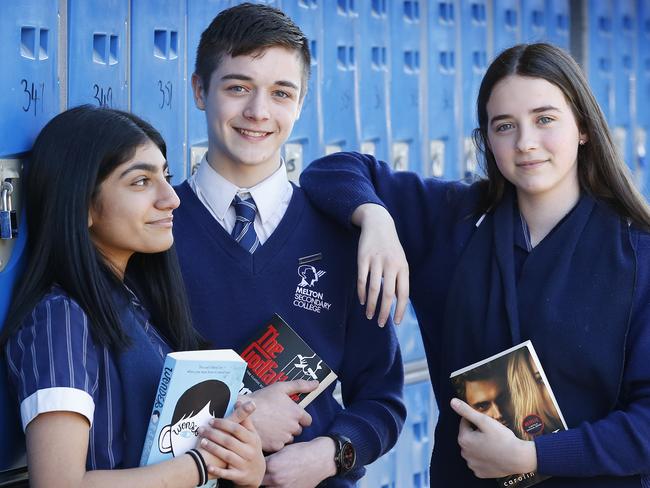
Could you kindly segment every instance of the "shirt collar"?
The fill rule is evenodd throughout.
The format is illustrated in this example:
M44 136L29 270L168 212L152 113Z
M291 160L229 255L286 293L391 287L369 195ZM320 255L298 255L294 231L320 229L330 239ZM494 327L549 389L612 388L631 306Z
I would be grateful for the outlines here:
M271 175L256 185L250 188L240 188L222 176L208 164L206 152L193 178L196 185L204 198L208 201L211 208L218 218L222 221L236 194L245 199L249 194L255 201L261 222L264 223L270 218L281 203L287 189L290 184L285 167L284 160L282 160L279 168Z

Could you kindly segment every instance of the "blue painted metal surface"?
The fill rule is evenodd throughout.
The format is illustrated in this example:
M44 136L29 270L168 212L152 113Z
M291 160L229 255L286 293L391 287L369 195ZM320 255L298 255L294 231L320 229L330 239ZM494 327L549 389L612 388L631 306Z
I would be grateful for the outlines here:
M323 5L322 1L316 0L283 0L282 8L301 28L309 42L311 54L311 73L306 96L303 102L300 117L294 126L292 133L285 148L284 156L288 171L292 180L297 180L300 172L311 161L323 155L324 151L322 124L321 96L323 71L322 67L323 45L323 31L322 27Z
M548 12L545 7L545 0L529 0L522 4L522 42L535 42L542 41L547 39L546 32Z
M57 0L26 0L21 2L1 2L0 7L0 59L3 65L3 75L0 79L0 111L4 130L0 130L0 154L14 154L29 150L39 130L59 109L59 89L57 75L58 50L57 45L58 39Z
M424 111L422 96L422 66L424 54L422 50L423 23L427 20L422 18L423 10L420 0L395 0L389 3L388 11L390 19L390 61L391 79L390 104L392 143L390 161L395 169L403 170L407 169L424 173L425 152L422 145L422 132Z
M160 131L167 143L167 158L175 185L182 182L186 177L184 141L186 92L185 87L185 5L175 0L161 0L154 3L147 0L132 0L131 5L132 28L131 33L131 110L149 121Z
M390 29L388 13L388 6L389 0L370 0L365 2L358 2L359 12L359 20L356 34L355 44L358 55L358 74L357 81L358 93L361 146L361 152L370 153L385 161L389 160L390 128L390 115L388 103L389 97L389 57Z
M427 82L427 102L424 116L427 120L427 131L425 143L428 147L427 159L421 168L423 176L433 176L451 179L458 179L462 177L462 169L458 159L459 149L457 134L460 126L460 113L457 102L460 96L458 83L460 71L461 55L457 41L460 27L459 4L458 0L442 0L434 4L430 4L427 14L427 57L428 61Z
M470 131L476 126L474 105L480 81L491 58L514 43L545 40L570 49L570 0L259 0L284 9L305 31L313 51L312 75L302 112L284 152L293 180L302 167L329 149L366 150L404 169L455 180L477 170ZM68 106L88 103L132 110L151 121L163 134L168 144L168 158L177 182L187 175L194 148L203 148L207 140L204 114L195 108L190 83L200 34L217 13L241 0L67 0L67 34L59 34L58 0L5 0L0 6L0 58L8 68L0 83L0 157L27 151L41 127L60 110L60 92L66 97ZM646 107L650 94L650 0L587 0L586 69L592 87L640 187L650 192L648 161L650 114ZM390 488L428 485L428 463L433 441L431 434L437 416L428 382L410 384L404 392L410 416L396 448L372 465L360 486ZM0 385L0 428L3 434L13 428L15 441L0 445L0 471L13 463L22 443L14 411L14 401L6 385ZM411 307L397 332L406 363L423 359L424 352L415 316ZM20 270L24 236L22 232L9 265L0 275L0 324L10 299L9 292ZM57 73L59 41L67 44L67 73ZM68 81L60 88L59 79Z
M610 123L613 128L615 140L621 155L632 171L636 170L633 155L634 136L632 115L634 111L633 103L634 87L636 80L636 63L635 54L637 31L637 22L635 22L636 9L635 0L618 0L614 2L613 23L613 56L614 90L614 105L613 110L610 114Z
M196 55L196 49L199 43L201 34L208 26L214 17L221 11L233 5L230 0L187 0L187 44L186 99L187 112L186 121L186 139L188 170L188 175L191 170L192 158L192 148L198 146L207 146L207 138L205 113L196 108L191 83L192 75L195 69Z
M569 38L571 21L569 0L546 0L546 40L568 51L569 49L570 38Z
M462 92L462 130L459 135L462 139L462 150L461 161L464 177L478 172L476 153L472 139L472 131L477 126L475 102L482 77L486 70L490 54L487 50L488 45L487 38L487 2L483 0L474 0L466 2L461 2L462 76L461 88Z
M493 38L494 46L493 51L495 56L502 51L511 46L520 42L522 37L521 29L522 19L522 13L519 2L515 0L494 0L492 24L494 34Z
M358 54L353 35L359 21L354 0L337 0L324 3L322 8L323 28L323 62L321 66L323 75L322 95L323 125L323 134L326 151L331 152L339 150L359 150L359 129L355 83L357 74Z
M127 70L128 49L127 34L128 2L121 0L68 0L68 24L69 28L68 49L68 107L84 104L90 104L122 109L128 109Z

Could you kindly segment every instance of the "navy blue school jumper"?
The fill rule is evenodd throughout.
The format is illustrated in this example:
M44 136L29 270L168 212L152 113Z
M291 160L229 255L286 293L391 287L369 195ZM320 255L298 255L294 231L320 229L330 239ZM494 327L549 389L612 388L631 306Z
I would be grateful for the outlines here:
M133 343L125 352L115 352L95 341L90 331L88 317L81 307L62 289L55 284L25 319L20 329L10 338L5 347L9 373L20 403L23 428L39 414L51 411L71 411L84 415L90 424L88 452L86 470L129 468L138 466L155 394L165 356L171 349L149 321L149 314L132 293L125 290L115 290L114 298L119 310L122 326Z
M252 255L238 244L212 216L186 182L176 188L182 204L174 213L175 243L189 299L194 325L213 347L241 349L275 312L282 316L337 374L341 383L344 409L333 398L333 384L306 408L314 422L293 442L303 442L328 433L341 433L352 440L357 452L357 466L344 478L329 478L327 487L352 486L365 472L364 466L388 451L396 442L405 418L405 408L402 402L403 370L397 339L391 327L380 329L365 317L355 297L356 269L356 244L349 234L314 209L299 188L294 187L291 201L283 218L268 240ZM314 269L307 273L300 269L306 256L315 256L309 263Z
M573 210L535 248L526 252L513 188L507 188L503 200L484 216L475 214L485 187L480 182L470 185L426 179L409 172L393 172L386 164L356 153L342 153L317 160L304 171L300 183L315 204L349 227L352 212L364 202L385 205L393 217L411 269L411 297L422 333L431 379L440 412L431 464L431 486L492 487L495 480L477 480L461 458L457 440L459 418L448 405L453 393L449 380L450 372L528 339L532 340L570 430L535 438L539 473L554 476L542 485L550 487L650 487L650 432L650 235L630 226L603 203L583 194Z

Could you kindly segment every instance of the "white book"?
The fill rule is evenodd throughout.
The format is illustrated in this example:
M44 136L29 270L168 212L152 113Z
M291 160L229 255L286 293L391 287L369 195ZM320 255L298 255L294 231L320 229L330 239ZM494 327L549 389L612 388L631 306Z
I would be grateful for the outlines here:
M161 375L144 444L140 465L151 465L183 454L197 445L199 427L208 425L209 420L214 417L221 418L231 413L237 400L247 363L234 351L230 349L218 350L192 351L169 353L166 358ZM216 482L209 482L206 486L214 486Z

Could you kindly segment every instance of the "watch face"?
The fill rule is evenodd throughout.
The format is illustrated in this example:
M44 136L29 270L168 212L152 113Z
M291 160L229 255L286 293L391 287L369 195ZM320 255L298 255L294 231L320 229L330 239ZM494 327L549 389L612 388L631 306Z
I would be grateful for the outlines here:
M347 471L351 469L354 465L356 458L356 454L353 445L348 442L343 445L341 452L341 460L342 468Z

